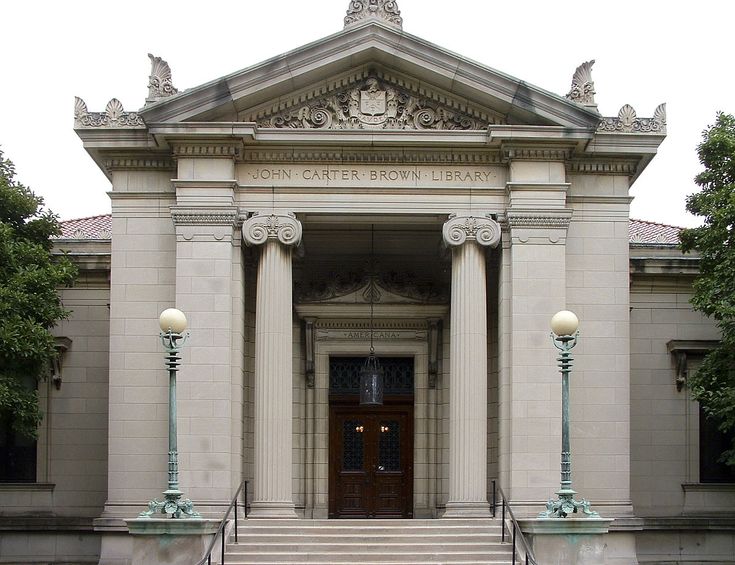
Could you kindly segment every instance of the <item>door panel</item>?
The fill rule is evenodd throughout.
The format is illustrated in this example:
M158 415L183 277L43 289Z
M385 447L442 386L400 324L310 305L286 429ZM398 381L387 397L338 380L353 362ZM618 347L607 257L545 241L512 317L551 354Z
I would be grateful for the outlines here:
M366 517L369 512L367 505L368 498L367 487L369 482L366 461L365 431L366 427L366 418L357 418L347 415L340 415L339 420L340 424L338 428L340 436L337 446L340 456L337 485L338 489L339 510L342 515L353 517Z
M413 405L402 405L371 407L361 407L357 405L332 405L330 411L330 446L329 515L334 518L377 517L412 517L413 469Z

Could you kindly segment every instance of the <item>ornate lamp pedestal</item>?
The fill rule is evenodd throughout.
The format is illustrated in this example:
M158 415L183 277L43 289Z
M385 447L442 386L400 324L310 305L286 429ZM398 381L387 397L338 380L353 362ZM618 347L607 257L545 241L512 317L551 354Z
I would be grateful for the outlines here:
M174 309L167 309L161 314L160 321L161 332L160 337L166 353L165 362L169 372L169 441L168 464L168 488L163 493L163 500L152 499L148 505L148 510L140 513L139 518L151 518L157 514L168 514L172 518L200 518L199 513L195 510L191 500L182 498L183 494L179 489L178 474L177 427L176 392L176 375L181 359L180 352L189 335L183 335L187 323L184 315L181 311Z
M572 488L571 458L570 443L570 409L569 376L573 363L571 351L577 344L579 333L577 329L579 322L575 314L568 311L559 311L551 320L553 345L561 352L557 359L562 377L562 441L561 464L561 483L560 488L557 492L558 500L549 500L545 511L539 514L539 518L564 518L581 510L587 517L596 518L600 517L598 513L590 509L590 503L583 499L579 502L573 498L576 493Z

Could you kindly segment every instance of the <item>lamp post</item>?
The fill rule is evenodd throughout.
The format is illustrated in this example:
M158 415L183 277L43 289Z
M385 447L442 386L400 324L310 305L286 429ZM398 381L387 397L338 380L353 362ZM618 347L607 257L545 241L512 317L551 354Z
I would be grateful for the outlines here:
M598 513L590 509L590 503L585 500L577 501L573 498L576 493L572 488L571 458L570 445L570 417L569 378L573 362L571 351L577 344L579 335L578 327L579 321L576 315L570 311L559 311L551 319L552 343L561 352L557 359L562 377L562 440L561 463L561 479L560 490L556 492L559 500L549 500L545 511L539 514L539 518L565 518L572 513L577 513L579 509L588 517L599 517Z
M180 351L189 336L182 334L187 326L187 321L183 312L173 307L162 311L159 320L161 331L160 336L163 346L166 351L165 362L169 372L169 440L168 463L168 488L163 493L164 499L160 501L156 499L150 501L147 510L139 514L139 518L150 518L155 514L168 514L173 518L200 518L199 514L194 508L191 500L182 498L183 493L179 490L178 477L177 422L176 397L176 374L181 360Z

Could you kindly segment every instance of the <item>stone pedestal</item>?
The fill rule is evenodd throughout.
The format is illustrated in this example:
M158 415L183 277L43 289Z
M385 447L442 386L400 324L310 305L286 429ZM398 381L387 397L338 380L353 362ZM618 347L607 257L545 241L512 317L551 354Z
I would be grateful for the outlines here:
M607 561L608 533L612 519L587 518L565 518L563 519L547 519L525 520L519 521L525 536L531 547L539 565L604 565L618 561Z
M444 517L489 517L489 508L486 490L487 468L487 333L485 257L483 246L496 246L500 239L500 228L497 223L487 217L464 215L451 217L445 224L443 230L444 241L452 250L452 272L450 346L450 417L449 444L449 496Z
M133 519L126 520L130 533L133 537L133 549L131 565L191 565L203 556L218 528L220 522L214 520L168 519Z
M293 499L292 467L292 282L291 247L299 244L301 236L301 224L291 215L257 214L247 220L243 226L243 238L247 244L263 246L258 267L256 308L255 353L254 497L251 506L251 517L296 518Z

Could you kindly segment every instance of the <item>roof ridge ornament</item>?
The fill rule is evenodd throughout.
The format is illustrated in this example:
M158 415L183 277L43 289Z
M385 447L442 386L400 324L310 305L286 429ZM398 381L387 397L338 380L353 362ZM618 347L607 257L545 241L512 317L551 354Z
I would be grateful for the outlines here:
M396 0L351 0L344 21L344 28L370 18L383 20L388 23L402 30L402 21Z
M74 113L74 125L75 129L91 128L138 128L145 127L145 123L137 112L126 112L118 99L114 98L109 101L104 112L89 112L86 104L83 99L75 96Z
M582 105L592 107L596 109L597 105L594 99L595 92L594 87L594 83L592 79L591 70L596 60L590 60L581 64L577 67L573 76L571 88L566 98Z
M149 91L146 101L146 105L162 98L171 96L179 92L173 85L172 80L172 73L169 64L161 58L148 53L151 63L151 72L148 85Z
M627 133L643 133L666 134L667 119L666 112L666 103L662 103L656 107L652 118L639 118L634 108L630 104L625 104L620 110L617 117L603 117L598 127L598 132Z

